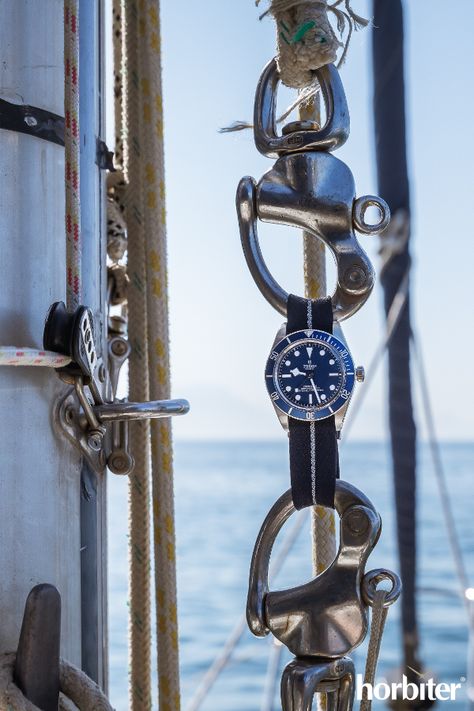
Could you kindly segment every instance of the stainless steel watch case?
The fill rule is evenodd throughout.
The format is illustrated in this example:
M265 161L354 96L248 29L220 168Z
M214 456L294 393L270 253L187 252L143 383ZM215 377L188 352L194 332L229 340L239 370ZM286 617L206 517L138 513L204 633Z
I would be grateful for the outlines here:
M355 388L353 388L348 398L343 406L334 413L337 438L341 439L341 433L346 414ZM272 404L274 408L281 425L286 432L289 428L289 416L281 410L272 400ZM333 335L337 338L349 349L341 327L338 321L334 321L333 328ZM272 345L272 350L286 335L286 322L284 322L278 331Z

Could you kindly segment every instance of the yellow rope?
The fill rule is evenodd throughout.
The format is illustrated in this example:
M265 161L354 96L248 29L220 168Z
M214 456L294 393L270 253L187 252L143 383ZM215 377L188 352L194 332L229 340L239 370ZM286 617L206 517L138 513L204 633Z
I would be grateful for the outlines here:
M122 11L126 74L125 81L126 90L123 97L124 155L125 192L124 203L128 234L128 272L130 280L128 295L129 339L132 348L129 364L129 394L131 399L141 401L149 400L148 377L148 360L145 237L142 168L144 147L141 143L143 134L140 105L141 93L137 79L139 75L139 55L140 33L136 2L122 0ZM129 500L130 522L130 706L132 711L149 711L152 707L151 676L150 551L150 455L149 422L133 423L130 432L131 450L136 463L130 478Z
M333 510L319 505L312 508L313 565L314 572L318 574L327 568L334 559L336 552L335 525L335 515ZM304 231L304 266L305 288L306 297L314 299L327 295L325 251L325 245L310 233ZM320 109L317 99L308 104L304 104L299 108L300 119L320 120Z
M129 297L129 337L132 347L130 367L130 393L134 387L134 399L167 399L170 395L170 385L166 245L160 21L158 0L138 0L134 1L125 3L125 30L122 26L126 49L126 93L123 149L126 187L125 200L129 248L128 268L130 280ZM131 587L132 641L131 647L132 683L131 701L133 711L151 709L149 631L149 542L148 538L149 522L148 446L151 439L152 501L158 660L158 694L160 711L179 711L180 703L173 481L171 428L169 420L153 421L150 429L135 429L133 436L133 453L137 462L131 485L131 521L132 583ZM116 95L120 93L120 82L116 72ZM142 579L145 587L144 595L140 595L139 585Z
M335 513L333 509L317 505L311 508L311 518L313 569L315 575L324 571L334 559L336 554L335 521ZM303 231L304 247L304 268L305 294L307 298L316 299L327 295L326 264L325 245L311 233ZM299 115L302 120L310 119L320 121L320 99L318 95L310 102L303 104L299 107ZM326 696L320 694L318 698L318 710L326 711L327 707Z
M148 344L150 395L151 399L165 399L170 397L169 333L168 316L166 220L164 176L163 114L159 0L142 0L139 5L141 68L140 78L142 97L144 151L142 164L145 203L144 222L146 239L147 273ZM153 516L159 695L159 711L179 711L180 705L176 575L172 449L170 420L156 420L151 423Z

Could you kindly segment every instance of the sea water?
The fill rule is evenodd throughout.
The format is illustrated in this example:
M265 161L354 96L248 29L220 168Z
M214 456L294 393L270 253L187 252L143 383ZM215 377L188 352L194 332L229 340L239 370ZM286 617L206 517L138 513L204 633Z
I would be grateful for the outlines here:
M245 609L249 564L256 535L269 507L288 486L287 446L283 442L221 442L177 443L175 447L175 482L180 644L183 706L191 699L205 673ZM418 456L418 604L422 661L441 682L462 684L456 701L442 702L455 710L467 708L466 674L468 641L467 617L461 598L428 446L420 444ZM128 597L127 480L111 476L109 487L109 522L110 696L117 711L128 711ZM370 558L367 569L382 567L398 569L397 559L390 449L383 443L356 443L343 446L341 453L343 478L363 490L383 517L382 537ZM262 703L271 639L256 639L247 631L201 707L203 711L259 711ZM442 455L457 528L471 582L474 588L474 445L443 444ZM274 586L278 589L306 582L311 576L311 548L308 522L304 528ZM390 610L376 679L381 683L400 662L399 606L395 605ZM359 674L364 672L364 646L353 655ZM277 685L273 710L280 710ZM282 654L281 666L291 658L288 654ZM382 708L385 703L375 700L373 708ZM279 542L283 539L290 520L280 534Z

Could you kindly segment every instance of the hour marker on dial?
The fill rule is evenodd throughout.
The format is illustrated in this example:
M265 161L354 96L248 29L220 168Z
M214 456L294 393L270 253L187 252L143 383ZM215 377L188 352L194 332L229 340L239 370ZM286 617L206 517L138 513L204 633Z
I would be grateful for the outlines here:
M309 395L309 405L313 405L313 396L311 392Z
M326 352L324 349L322 349L319 351L319 355L321 356L324 356Z
M336 387L335 385L331 384L329 389L332 391L334 391Z
M297 358L300 354L300 351L296 350L294 353L294 354Z
M331 377L337 377L341 374L337 372L332 372L328 374L330 378Z
M326 400L326 396L323 392L323 394L321 394L321 400L324 400L322 401Z
M311 359L311 356L313 351L313 347L307 347L306 350L307 354L309 359Z
M291 365L291 361L290 360L286 360L285 363L286 367L287 366Z
M330 365L334 365L335 361L334 359L330 359L329 362Z
M285 392L290 392L292 388L290 387L292 386L286 386L285 390L287 391Z
M296 395L295 399L297 400L295 401L300 401L301 399L301 395Z

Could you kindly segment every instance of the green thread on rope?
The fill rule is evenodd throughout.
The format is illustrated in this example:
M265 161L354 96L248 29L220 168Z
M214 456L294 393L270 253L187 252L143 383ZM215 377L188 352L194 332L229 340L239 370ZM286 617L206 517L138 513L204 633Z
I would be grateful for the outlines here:
M316 22L312 21L307 22L302 24L295 34L293 38L292 43L296 43L302 41L307 32L315 27L316 27Z
M317 23L314 21L309 21L304 23L298 27L292 37L289 36L290 30L286 24L281 20L280 23L283 29L280 33L281 39L289 46L297 43L302 41L306 34L317 26Z

